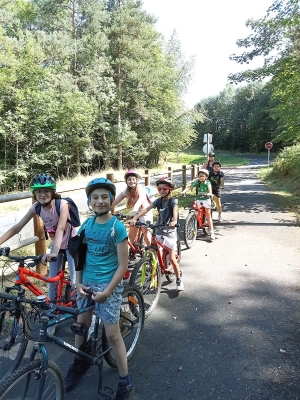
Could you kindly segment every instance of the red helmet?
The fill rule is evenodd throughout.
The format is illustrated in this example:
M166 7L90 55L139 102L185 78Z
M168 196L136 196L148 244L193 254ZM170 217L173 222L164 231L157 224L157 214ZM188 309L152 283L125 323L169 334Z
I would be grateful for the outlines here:
M124 178L126 183L127 178L131 176L135 176L138 180L139 179L142 177L134 170L129 170L125 173Z
M156 186L158 186L160 184L164 184L168 185L171 189L175 189L175 184L173 180L174 179L172 179L168 177L163 177L159 178L156 182Z

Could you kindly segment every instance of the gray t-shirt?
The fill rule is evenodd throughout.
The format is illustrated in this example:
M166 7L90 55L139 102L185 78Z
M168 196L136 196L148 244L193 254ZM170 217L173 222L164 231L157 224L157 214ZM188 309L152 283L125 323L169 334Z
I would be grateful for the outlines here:
M159 217L157 223L158 225L163 223L168 224L173 220L173 210L174 206L178 206L178 199L171 197L170 200L166 200L166 201L161 198L156 199L153 203L153 207L157 209L159 213ZM167 227L160 227L156 228L155 232L159 235L163 235L171 238L175 238L177 235L176 228L172 229L171 229L166 226Z

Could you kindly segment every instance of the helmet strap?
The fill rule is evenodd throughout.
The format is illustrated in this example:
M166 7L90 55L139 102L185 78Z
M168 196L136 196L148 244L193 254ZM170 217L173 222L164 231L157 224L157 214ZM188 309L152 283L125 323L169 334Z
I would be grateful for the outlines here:
M102 213L96 213L95 211L95 218L100 217L109 213L110 211L110 209L108 209L108 210Z

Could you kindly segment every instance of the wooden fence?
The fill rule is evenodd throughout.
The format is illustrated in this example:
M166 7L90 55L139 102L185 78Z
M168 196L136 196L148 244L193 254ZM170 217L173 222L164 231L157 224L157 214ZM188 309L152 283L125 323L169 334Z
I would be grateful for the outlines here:
M19 244L12 249L16 249L24 247L31 244L35 243L35 254L46 254L46 242L43 223L39 216L34 216L34 236L25 240L19 242ZM190 180L194 180L198 173L200 167L198 165L194 165L190 166L182 165L181 169L174 170L169 166L167 171L160 171L159 174L151 173L151 169L145 169L145 172L143 176L145 186L150 185L150 181L151 177L158 176L167 176L172 178L174 172L182 172L182 187L181 185L183 191L186 187L187 183L187 172L191 171L190 172ZM32 203L36 202L35 201L32 195L32 192L24 192L16 194L4 195L0 196L0 203L4 203L18 200L32 198ZM118 183L122 181L115 180L113 173L109 173L105 176L114 183ZM83 187L78 187L59 192L61 193L70 192L80 190L84 190L85 186ZM45 273L45 266L40 264L37 268L38 273Z

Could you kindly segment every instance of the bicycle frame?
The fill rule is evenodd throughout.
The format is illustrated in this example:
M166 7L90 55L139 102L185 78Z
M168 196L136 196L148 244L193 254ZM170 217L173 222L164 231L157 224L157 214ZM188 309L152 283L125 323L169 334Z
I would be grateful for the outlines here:
M37 296L45 295L44 291L41 289L34 283L27 278L31 277L47 283L58 282L57 299L57 304L59 305L72 306L72 301L67 303L62 301L63 296L62 293L63 285L71 285L71 282L67 279L65 279L65 270L66 256L65 252L62 253L62 267L59 273L54 277L50 277L42 275L29 269L24 266L25 262L19 262L18 266L17 275L15 281L15 285L7 288L4 290L8 293L12 290L19 290L22 284L24 286L34 294ZM47 302L51 301L47 295Z
M198 206L196 198L193 202L192 209L196 211L196 216L198 228L204 228L208 227L208 224L205 215L205 209L203 206L201 207Z

